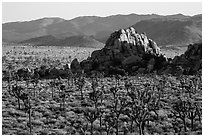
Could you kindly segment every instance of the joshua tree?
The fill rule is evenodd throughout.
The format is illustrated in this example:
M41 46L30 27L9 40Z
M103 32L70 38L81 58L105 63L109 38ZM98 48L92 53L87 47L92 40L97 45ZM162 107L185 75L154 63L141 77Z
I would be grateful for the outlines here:
M119 87L121 76L122 75L117 75L119 74L115 75L116 85L116 87Z
M129 89L131 89L132 85L133 84L129 81L125 81L125 87L128 93Z
M23 92L23 88L19 86L15 85L17 86L12 86L11 92L9 89L9 94L17 98L18 100L18 107L20 110L20 101L21 99L24 105L24 109L27 114L28 112L29 118L29 123L27 124L30 130L30 134L32 133L32 129L31 118L31 109L32 109L31 105L31 101L29 95L27 93Z
M134 121L137 125L138 126L140 135L145 134L143 133L144 127L144 125L146 121L148 118L148 113L146 108L142 108L144 107L139 104L133 102L130 107L130 108L125 110L125 113L131 120L135 120ZM133 122L130 123L133 124ZM132 129L132 124L131 127Z
M110 131L115 125L115 115L113 113L107 112L103 115L105 115L103 122L103 124L105 127L106 134L109 135Z
M187 118L190 119L191 123L191 130L195 129L194 128L194 119L196 118L197 114L196 104L189 100L188 99L187 106L188 104Z
M127 94L131 99L127 104L129 105L125 108L124 113L125 114L128 116L131 121L131 133L133 130L133 123L135 122L138 127L139 131L139 135L144 134L144 128L146 124L146 122L149 122L151 116L151 112L154 112L158 117L158 115L156 112L156 111L158 108L157 104L158 104L156 99L153 97L155 96L152 92L150 85L150 84L146 83L148 84L144 84L144 90L141 89L136 91L135 92L135 88L131 88L133 89Z
M93 124L94 122L99 116L100 115L98 110L94 108L88 107L83 110L83 111L85 118L89 121L91 128L90 127L91 135L93 135Z
M116 130L116 135L118 135L119 131L119 118L122 113L123 113L124 109L128 106L129 102L128 103L127 98L123 97L119 97L116 101L114 105L113 113L114 111L116 118L116 122L115 120L116 124L115 126Z
M97 109L98 103L100 99L103 100L101 99L102 97L102 93L103 95L102 91L98 90L97 91L98 83L96 80L92 80L91 86L93 91L89 93L89 99L93 102L96 109Z
M113 105L111 109L111 112L114 113L115 117L115 123L116 135L118 135L119 131L119 118L120 116L123 112L126 106L127 108L128 104L127 98L121 96L118 91L119 91L117 87L112 87L110 90L111 94L112 92L113 98Z
M184 131L186 132L187 130L186 125L186 121L188 110L187 101L183 99L180 97L179 96L177 100L173 102L172 109L172 113L175 118L175 119L179 118L183 121Z
M14 86L10 86L12 87L8 89L8 91L10 95L15 97L17 99L18 105L18 109L21 109L20 105L21 95L22 97L23 88L20 86L14 85L16 86L12 85Z
M39 80L37 79L32 79L31 82L33 84L34 88L34 98L36 95L36 88L39 82Z
M60 105L60 109L61 107L64 111L65 107L65 101L66 97L65 90L65 85L60 85L60 91L61 89L60 95L61 96L59 96L61 100Z
M22 98L25 108L25 112L28 113L29 119L29 123L26 125L28 126L30 130L30 134L32 134L32 124L31 120L32 116L31 118L32 109L31 102L30 98L28 94L25 93L23 94L21 100Z
M8 73L7 79L6 79L8 83L9 87L11 83L11 82L14 77L12 70L14 70L14 66L11 64L10 63L7 67Z
M110 90L111 94L112 93L114 99L114 103L117 99L117 95L118 91L117 87L114 87L110 88Z
M51 81L49 84L51 88L51 95L53 99L54 97L54 92L53 94L55 86L55 81Z
M85 99L84 98L83 93L83 88L85 84L85 78L83 77L79 77L75 82L75 84L80 91L81 95L81 100Z

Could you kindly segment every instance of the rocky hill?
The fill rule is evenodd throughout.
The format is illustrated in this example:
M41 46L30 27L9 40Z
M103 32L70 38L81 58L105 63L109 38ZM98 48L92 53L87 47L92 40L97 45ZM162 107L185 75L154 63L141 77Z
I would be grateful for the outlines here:
M176 56L171 62L169 66L164 67L162 71L163 71L163 73L179 74L194 75L192 74L202 73L202 43L194 43L196 44L192 44L188 45L188 48L185 53L180 56Z
M119 74L123 75L126 73L142 73L151 72L155 70L158 70L165 66L168 60L167 59L160 51L160 49L155 42L147 37L145 33L139 34L136 32L134 28L131 27L126 29L121 29L112 33L108 40L107 39L106 44L104 48L100 50L97 50L92 53L90 57L80 63L80 64L82 68L86 73L90 73L91 71L95 71L104 72L109 75L118 73ZM72 63L77 64L75 59Z

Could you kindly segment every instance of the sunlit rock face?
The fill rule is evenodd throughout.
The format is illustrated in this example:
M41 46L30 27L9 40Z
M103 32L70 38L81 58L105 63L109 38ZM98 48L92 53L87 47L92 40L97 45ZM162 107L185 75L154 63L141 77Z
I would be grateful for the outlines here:
M129 54L141 55L141 56L146 53L149 53L154 54L158 56L161 54L160 49L157 45L153 40L149 39L148 38L145 33L139 34L136 32L134 28L130 27L131 28L123 29L119 30L112 33L108 40L106 42L105 48L119 49L121 51L126 50L124 51L131 53Z

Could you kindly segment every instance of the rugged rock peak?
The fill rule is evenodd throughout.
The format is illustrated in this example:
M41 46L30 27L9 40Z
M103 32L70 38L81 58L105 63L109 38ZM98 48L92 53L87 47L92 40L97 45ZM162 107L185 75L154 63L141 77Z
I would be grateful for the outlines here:
M138 55L138 54L151 53L156 55L160 55L161 54L160 49L157 45L153 40L147 38L146 34L144 33L139 34L133 27L129 27L131 28L123 29L118 30L111 34L111 35L107 41L106 42L105 48L112 48L122 50L125 48L128 50L136 50L138 51L134 53Z

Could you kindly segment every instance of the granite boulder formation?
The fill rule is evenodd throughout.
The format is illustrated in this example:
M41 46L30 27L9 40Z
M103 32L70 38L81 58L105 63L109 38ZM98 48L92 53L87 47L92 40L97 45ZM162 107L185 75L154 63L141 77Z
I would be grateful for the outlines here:
M166 56L161 53L160 49L155 42L147 37L145 33L140 34L136 32L135 28L130 27L130 28L118 30L111 34L106 43L104 48L100 50L97 50L92 53L90 57L85 60L83 60L80 64L85 73L89 73L94 70L95 71L104 72L107 74L109 74L111 70L115 70L115 69L124 71L130 74L139 72L140 73L146 73L151 72L155 70L161 69L164 64L165 66L168 62Z

